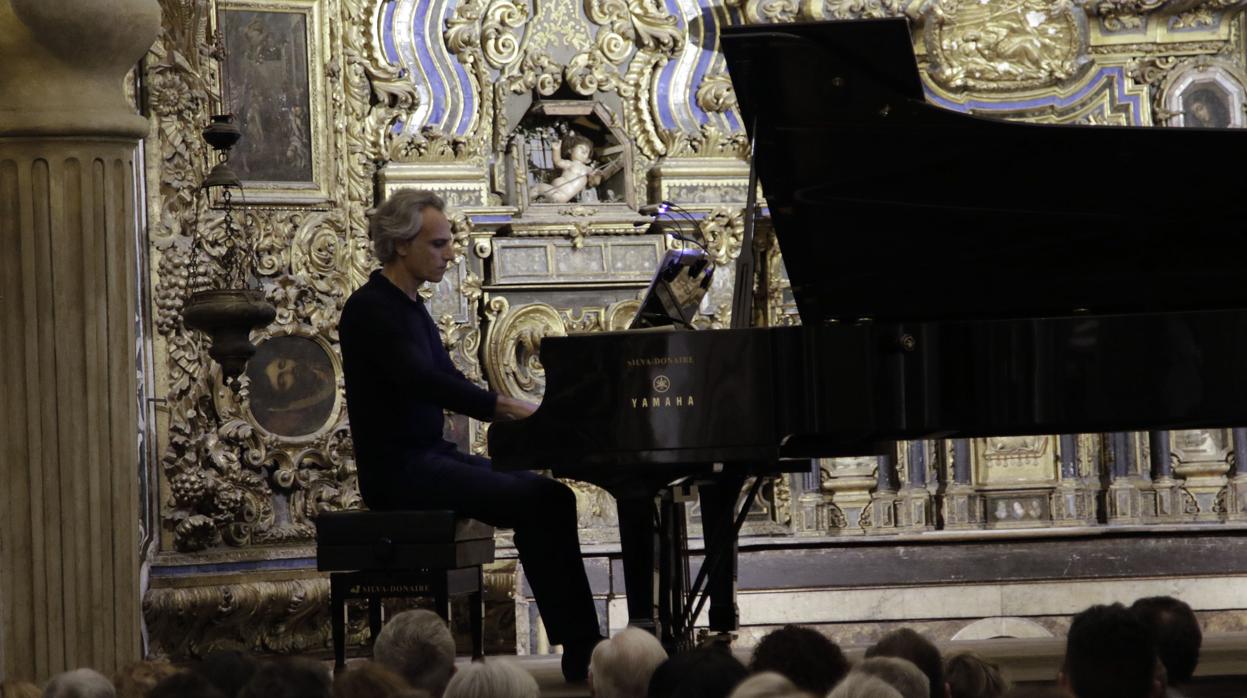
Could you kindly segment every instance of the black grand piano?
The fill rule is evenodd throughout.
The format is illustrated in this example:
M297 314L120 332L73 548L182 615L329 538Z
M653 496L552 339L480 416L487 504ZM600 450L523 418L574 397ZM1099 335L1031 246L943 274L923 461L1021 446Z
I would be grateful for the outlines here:
M1247 425L1247 238L1236 205L1246 187L1240 170L1225 176L1215 164L1247 160L1247 132L1013 124L945 110L926 104L904 19L730 28L721 39L802 323L795 327L748 328L715 331L621 332L546 339L540 350L548 384L540 410L527 420L493 425L489 440L496 469L541 468L603 486L618 498L630 622L657 629L669 645L687 642L703 581L681 584L680 512L654 507L654 496L680 477L699 480L720 491L703 502L708 556L701 568L721 570L712 592L711 625L732 625L734 616L713 609L730 604L734 535L744 514L734 507L744 477L808 467L808 458L873 453L895 440ZM655 563L662 572L656 606L651 588ZM1169 173L1174 179L1160 186L1146 173ZM654 526L666 534L654 546Z

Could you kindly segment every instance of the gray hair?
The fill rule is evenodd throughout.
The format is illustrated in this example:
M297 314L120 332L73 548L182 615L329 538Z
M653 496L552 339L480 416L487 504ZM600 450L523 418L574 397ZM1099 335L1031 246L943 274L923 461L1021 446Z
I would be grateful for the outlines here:
M930 685L929 680L914 663L901 658L876 656L866 659L854 668L853 673L863 673L877 677L887 682L899 691L903 698L928 698L930 694Z
M538 685L533 677L513 662L502 659L491 659L472 663L460 669L449 682L443 698L539 698L540 694Z
M103 675L91 669L84 668L62 673L51 679L44 689L42 698L115 698L115 690L113 684Z
M374 254L381 264L389 264L396 256L396 246L401 243L412 240L418 235L423 223L423 210L428 207L444 212L445 206L443 199L430 191L411 189L400 189L395 191L378 207L370 212L369 235L372 241Z
M851 672L829 693L827 698L902 698L901 693L882 679L855 670Z
M661 644L652 634L638 628L630 627L611 638L597 644L591 656L589 671L594 694L598 698L645 698L653 672L669 656Z
M446 622L439 615L427 610L408 610L397 614L384 625L373 646L373 656L375 661L403 676L413 688L426 690L434 696L441 696L454 670L455 644Z
M751 676L738 685L730 694L730 698L787 698L791 696L803 695L793 682L777 672L771 671L766 671Z

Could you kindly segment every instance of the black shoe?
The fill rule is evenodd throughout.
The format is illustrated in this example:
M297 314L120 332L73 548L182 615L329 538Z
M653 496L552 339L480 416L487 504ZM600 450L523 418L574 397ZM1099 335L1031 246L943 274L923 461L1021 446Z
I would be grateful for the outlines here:
M606 638L595 636L583 640L565 643L561 663L562 672L565 680L569 683L575 683L584 682L588 677L589 665L594 647Z

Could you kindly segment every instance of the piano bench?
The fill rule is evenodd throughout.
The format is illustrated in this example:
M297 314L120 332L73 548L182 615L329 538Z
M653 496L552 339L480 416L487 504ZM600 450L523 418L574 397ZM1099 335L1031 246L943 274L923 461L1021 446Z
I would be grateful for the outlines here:
M375 641L383 623L382 598L433 598L436 612L449 624L451 598L468 595L473 658L484 655L483 620L483 578L481 566L494 560L493 528L474 520L457 517L453 511L373 511L355 510L320 514L314 521L317 533L317 570L330 572L330 598L335 667L341 669L345 665L346 600L367 598L371 639Z

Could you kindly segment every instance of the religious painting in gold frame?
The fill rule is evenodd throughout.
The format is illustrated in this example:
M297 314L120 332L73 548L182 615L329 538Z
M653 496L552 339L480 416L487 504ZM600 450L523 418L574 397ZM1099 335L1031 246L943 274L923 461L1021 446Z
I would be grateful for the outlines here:
M1209 128L1243 128L1247 123L1244 110L1247 106L1247 88L1241 70L1224 60L1202 56L1184 62L1173 69L1161 87L1164 112L1168 115L1167 126Z
M323 205L330 201L330 130L327 123L324 58L328 39L320 2L316 0L218 0L216 17L225 52L221 73L221 93L225 109L234 115L243 137L231 151L230 164L242 181L245 193L234 204Z
M249 380L246 408L254 425L283 441L298 442L316 438L327 428L335 425L341 408L339 387L341 371L337 355L321 337L302 332L269 336L258 343L256 354L249 361L245 372Z

